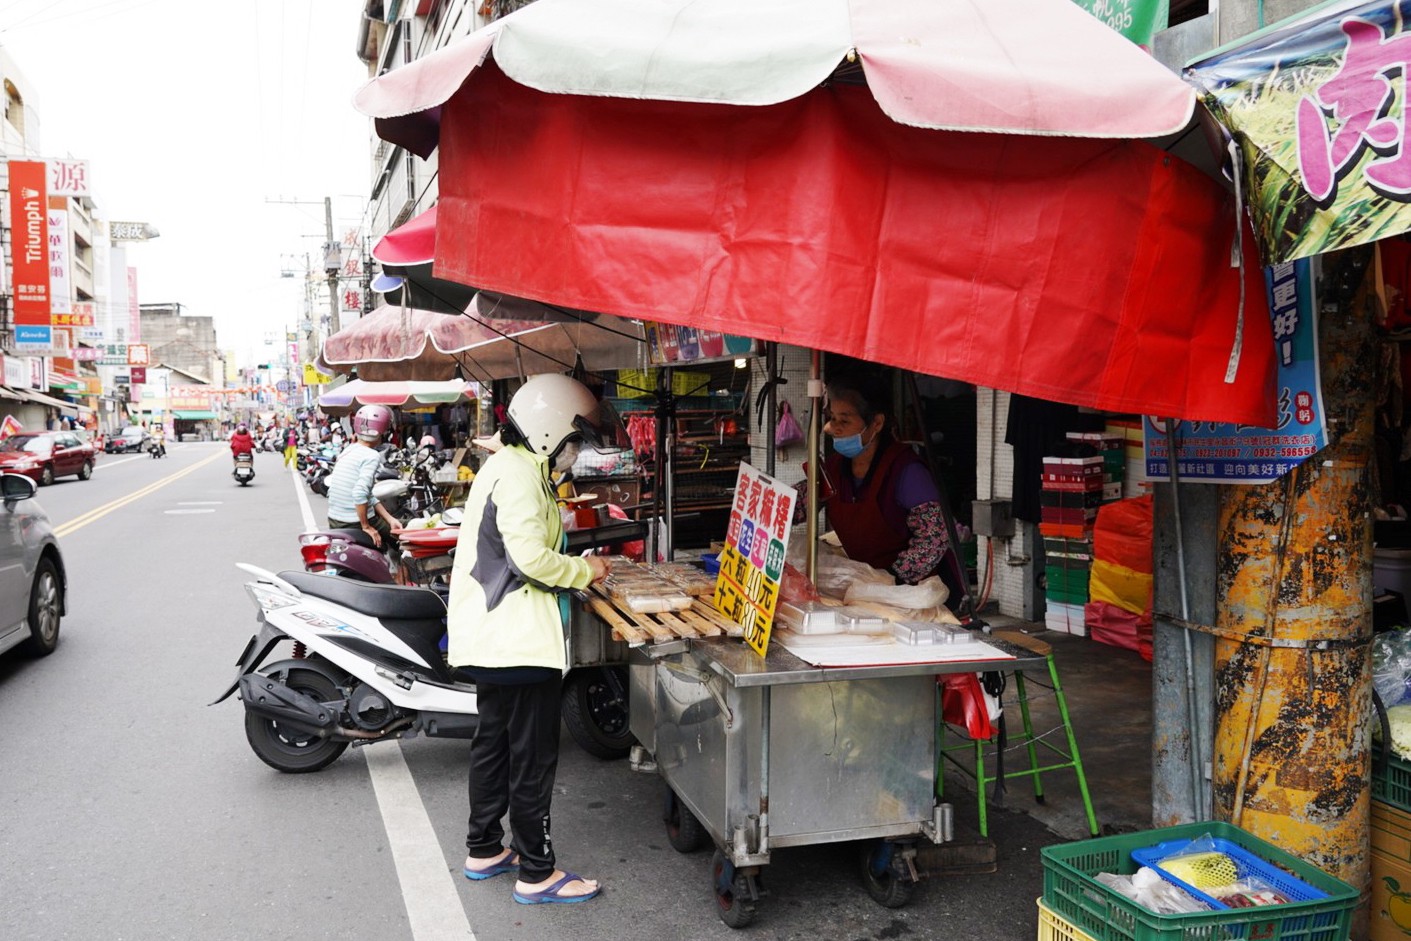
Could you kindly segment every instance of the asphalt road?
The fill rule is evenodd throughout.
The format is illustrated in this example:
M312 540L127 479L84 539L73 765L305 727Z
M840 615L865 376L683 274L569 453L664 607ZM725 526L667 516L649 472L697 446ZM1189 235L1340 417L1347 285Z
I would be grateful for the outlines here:
M92 480L63 479L37 496L59 531L71 586L58 652L43 660L0 656L0 938L5 941L377 938L381 941L440 941L453 938L611 941L744 936L766 939L1034 939L1038 930L1034 899L1043 891L1039 847L1060 840L1024 813L991 809L1000 867L994 874L928 877L905 909L883 909L868 897L859 880L856 845L838 844L776 851L763 879L768 892L752 925L737 936L714 915L709 850L682 855L668 845L661 821L662 785L657 777L585 755L565 734L554 806L554 839L562 865L605 883L603 896L581 905L528 907L512 903L512 876L473 884L462 878L468 742L418 739L354 749L316 775L281 775L260 762L246 744L238 701L207 706L233 678L233 664L256 625L238 560L277 570L299 566L296 537L307 517L321 522L325 507L282 469L280 455L259 454L253 487L236 487L223 444L174 444L167 458L104 455Z

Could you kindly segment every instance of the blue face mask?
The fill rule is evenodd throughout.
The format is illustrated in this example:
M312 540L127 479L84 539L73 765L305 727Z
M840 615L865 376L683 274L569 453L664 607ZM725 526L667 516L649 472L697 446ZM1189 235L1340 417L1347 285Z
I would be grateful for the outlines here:
M855 435L843 437L834 437L833 442L835 451L846 458L853 458L861 454L867 445L863 442L861 433Z

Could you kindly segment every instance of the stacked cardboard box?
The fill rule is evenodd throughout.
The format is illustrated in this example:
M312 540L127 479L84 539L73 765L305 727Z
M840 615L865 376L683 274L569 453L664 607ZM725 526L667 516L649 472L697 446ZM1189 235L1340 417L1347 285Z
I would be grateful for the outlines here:
M1141 418L1114 418L1107 421L1106 428L1108 433L1122 438L1124 443L1125 475L1122 484L1122 498L1128 498L1140 496L1150 491L1150 483L1146 473L1143 422Z
M1369 934L1371 941L1388 941L1411 938L1411 813L1379 800L1373 800L1371 816L1371 907Z
M1045 541L1046 569L1046 625L1049 629L1085 635L1084 607L1088 599L1088 581L1091 563L1091 533L1103 494L1104 462L1101 456L1079 458L1045 457L1041 499L1040 532Z

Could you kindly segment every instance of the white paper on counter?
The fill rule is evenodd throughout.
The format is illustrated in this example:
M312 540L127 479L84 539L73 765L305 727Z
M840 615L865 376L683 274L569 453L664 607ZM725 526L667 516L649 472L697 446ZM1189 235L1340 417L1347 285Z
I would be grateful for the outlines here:
M804 662L821 667L887 666L960 661L1013 660L1017 658L981 641L973 640L968 643L948 643L925 645L902 644L896 642L828 645L798 644L782 641L780 645Z

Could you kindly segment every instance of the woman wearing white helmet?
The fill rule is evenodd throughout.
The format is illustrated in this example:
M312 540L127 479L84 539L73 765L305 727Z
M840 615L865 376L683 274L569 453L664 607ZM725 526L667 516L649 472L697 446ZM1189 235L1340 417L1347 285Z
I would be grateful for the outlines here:
M479 723L471 748L470 812L464 875L477 881L518 869L513 898L524 904L580 902L598 895L599 884L557 868L549 833L550 806L558 757L562 676L567 667L563 634L569 589L582 589L608 573L606 561L563 554L564 534L551 473L568 470L583 443L599 443L594 421L599 405L584 385L561 375L532 376L512 397L500 436L504 446L485 461L468 494L452 575L448 617L449 661L477 684ZM500 821L508 810L513 837L508 848Z
M392 528L401 526L372 493L376 473L383 457L376 449L392 425L392 412L384 406L368 405L357 410L352 421L355 440L340 453L326 480L328 491L328 523L331 528L346 528L361 529L372 537L375 545L382 549L385 539L390 541Z

